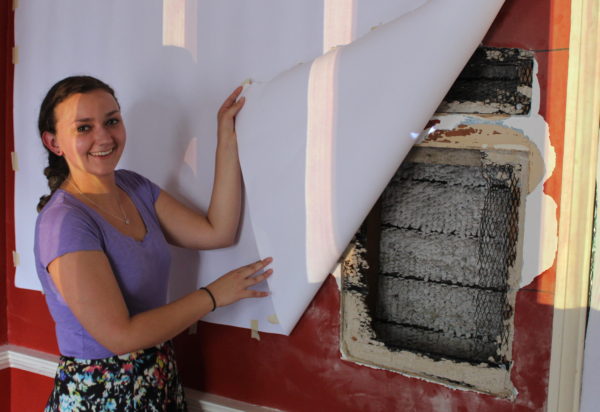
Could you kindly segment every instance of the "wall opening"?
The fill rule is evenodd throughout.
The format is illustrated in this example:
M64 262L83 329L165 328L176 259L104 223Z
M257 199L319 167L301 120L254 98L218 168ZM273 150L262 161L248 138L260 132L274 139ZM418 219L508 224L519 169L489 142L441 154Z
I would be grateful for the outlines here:
M413 149L390 183L353 241L351 249L343 264L342 299L342 351L346 359L440 382L506 397L515 396L510 376L514 305L520 275L523 210L527 191L529 154L527 150L498 150L486 148L441 148L424 145Z
M505 320L509 318L511 309L507 301L509 268L514 264L520 193L518 189L520 171L518 165L487 164L483 158L481 166L453 165L407 162L401 167L383 195L381 202L381 227L378 284L378 297L373 320L373 328L377 336L386 346L399 349L416 350L431 355L478 363L506 364L506 359L501 355L509 334Z
M513 130L490 124L484 127L463 125L448 131L438 130L424 143L415 147L395 175L353 240L342 266L342 307L341 350L345 359L442 383L450 386L471 389L507 398L514 398L515 391L510 379L514 309L514 303L520 280L525 202L531 179L538 173L536 167L529 168L534 155L526 137ZM526 115L531 109L534 62L532 52L518 49L479 47L438 108L437 114L469 114L503 116Z

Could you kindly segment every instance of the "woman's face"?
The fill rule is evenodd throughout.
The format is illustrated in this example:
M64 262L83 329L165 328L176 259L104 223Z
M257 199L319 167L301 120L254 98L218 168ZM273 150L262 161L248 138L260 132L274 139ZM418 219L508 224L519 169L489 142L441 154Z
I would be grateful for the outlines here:
M124 149L126 138L126 132L117 102L109 93L103 90L95 90L87 93L73 94L55 107L54 112L56 122L55 126L56 134L45 132L43 136L44 143L55 153L64 156L69 166L70 173L74 175L89 174L100 177L112 174L115 169Z

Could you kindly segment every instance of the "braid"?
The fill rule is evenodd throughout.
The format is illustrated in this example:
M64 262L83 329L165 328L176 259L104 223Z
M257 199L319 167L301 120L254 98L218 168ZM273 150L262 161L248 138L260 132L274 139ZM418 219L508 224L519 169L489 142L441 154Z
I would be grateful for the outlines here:
M64 79L56 83L48 92L41 105L38 121L38 128L41 136L44 132L56 133L55 127L56 121L54 110L57 105L73 94L82 93L87 93L96 90L104 90L113 96L118 103L113 89L102 81L90 76L72 76ZM44 174L48 180L48 185L50 189L50 194L41 196L36 210L40 212L50 199L54 192L59 188L69 175L69 170L68 165L64 157L55 154L46 148L48 155L48 165L44 170Z
M49 165L44 170L44 174L48 181L48 185L50 189L50 194L41 196L37 207L37 211L40 212L50 199L54 192L59 188L69 175L69 169L64 157L55 154L49 151L48 160Z

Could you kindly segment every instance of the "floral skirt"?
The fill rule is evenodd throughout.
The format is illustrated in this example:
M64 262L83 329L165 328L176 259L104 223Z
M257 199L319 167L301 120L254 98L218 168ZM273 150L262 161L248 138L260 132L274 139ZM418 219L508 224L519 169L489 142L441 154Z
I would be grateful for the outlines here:
M169 411L187 411L182 385L179 380L172 343L168 342L155 347L103 359L88 360L65 357L60 358L53 391L48 401L45 411L150 411L156 412Z

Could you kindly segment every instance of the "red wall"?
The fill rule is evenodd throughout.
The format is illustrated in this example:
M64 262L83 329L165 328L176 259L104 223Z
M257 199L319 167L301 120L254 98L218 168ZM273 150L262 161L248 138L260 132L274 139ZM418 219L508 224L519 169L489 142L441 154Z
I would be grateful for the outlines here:
M46 403L48 396L52 389L53 379L33 373L17 369L11 369L11 397L10 395L11 403L10 411L14 412L35 411L42 411ZM0 409L2 411L7 411L10 409Z
M546 400L551 338L555 268L553 266L517 294L512 378L520 396L512 402L470 392L453 390L442 386L380 370L376 370L340 360L339 347L339 292L332 278L327 280L290 337L261 334L261 342L251 339L249 331L231 327L200 323L197 335L184 334L176 339L180 368L186 386L252 403L293 411L312 411L316 410L347 411L415 410L422 411L522 411L543 410ZM559 204L561 178L570 14L570 0L508 0L483 43L491 46L516 47L534 50L539 66L538 76L542 92L541 113L549 124L552 143L557 153L556 171L544 185L545 192ZM10 343L58 354L51 320L41 293L14 288L14 268L7 266L7 303L8 339ZM13 411L18 402L29 402L29 407L21 410L40 409L50 387L50 379L39 377L38 390L23 392L27 373L12 370L12 393ZM11 251L14 247L14 229L12 219L12 175L5 165L0 180L0 196L6 193L8 224L4 258L12 262ZM2 158L9 159L12 143L5 139L0 147ZM4 296L0 294L0 316L4 308ZM11 113L9 103L0 112ZM0 319L0 342L4 335ZM0 370L0 381L7 378Z
M11 369L0 370L0 411L10 411L11 395L11 381L10 377L11 373Z

